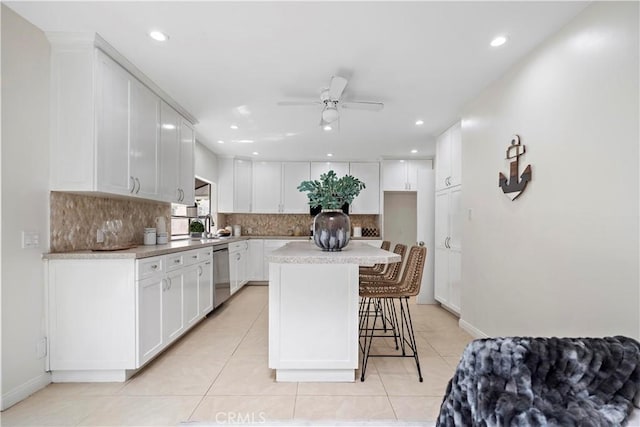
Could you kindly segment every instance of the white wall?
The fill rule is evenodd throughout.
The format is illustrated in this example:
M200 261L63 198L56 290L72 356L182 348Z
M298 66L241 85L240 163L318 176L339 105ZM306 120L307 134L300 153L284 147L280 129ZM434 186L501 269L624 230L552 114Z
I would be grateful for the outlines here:
M49 242L48 164L49 160L49 44L42 32L2 4L1 16L2 58L2 170L2 274L2 409L6 408L50 382L49 375L45 373L45 360L36 358L37 343L44 337L44 275L41 254L48 250ZM39 232L40 236L40 249L21 249L21 234L22 230Z
M621 334L640 339L639 244L639 61L638 26L639 6L637 2L603 2L592 5L468 105L463 113L463 206L464 210L462 275L463 287L461 324L488 335L593 336ZM498 173L510 171L504 153L512 133L518 133L527 150L520 167L532 164L533 179L523 195L512 203L498 187ZM472 220L466 216L472 207Z
M218 179L218 167L216 154L211 151L199 142L196 142L195 149L195 175L211 183L217 183Z

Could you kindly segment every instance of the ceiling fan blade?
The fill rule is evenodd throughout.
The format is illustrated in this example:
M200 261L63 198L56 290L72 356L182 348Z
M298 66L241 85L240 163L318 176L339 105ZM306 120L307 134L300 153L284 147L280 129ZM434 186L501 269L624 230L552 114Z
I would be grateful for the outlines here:
M345 78L338 76L332 76L331 83L329 89L329 100L339 100L343 92L347 85L347 81Z
M352 101L350 102L343 102L340 104L343 108L350 109L355 109L373 111L379 111L384 108L384 104L379 102Z
M322 105L322 103L318 101L281 101L276 103L279 106L313 106Z

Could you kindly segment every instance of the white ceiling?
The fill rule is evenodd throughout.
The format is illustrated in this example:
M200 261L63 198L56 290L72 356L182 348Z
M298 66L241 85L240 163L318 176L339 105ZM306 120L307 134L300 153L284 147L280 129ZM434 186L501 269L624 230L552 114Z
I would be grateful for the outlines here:
M382 158L433 157L435 137L458 118L462 107L524 55L581 11L587 2L186 2L8 2L4 3L44 31L97 32L198 119L197 139L218 154L245 156L270 160L322 160L331 151L334 160L368 160ZM277 107L277 101L316 100L335 73L350 79L342 100L380 101L386 105L381 112L341 110L340 131L323 131L319 126L321 107ZM171 37L164 45L149 39L146 33L157 28ZM489 43L497 34L507 34L510 42L499 48L490 48ZM415 127L415 120L424 119L424 125ZM236 140L254 140L254 143L240 143ZM230 124L236 124L240 129L232 130Z

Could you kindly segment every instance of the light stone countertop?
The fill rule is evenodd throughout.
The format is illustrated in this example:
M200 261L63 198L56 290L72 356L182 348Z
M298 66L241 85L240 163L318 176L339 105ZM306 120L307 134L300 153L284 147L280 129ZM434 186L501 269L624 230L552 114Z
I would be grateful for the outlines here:
M46 260L61 259L138 259L169 254L182 251L219 245L239 241L253 239L272 240L300 240L300 243L306 243L310 242L310 236L240 236L221 239L186 239L173 241L164 245L141 245L128 249L112 251L96 251L88 250L67 252L45 253L41 257ZM357 240L381 240L381 238L354 238ZM352 244L354 239L352 238L350 244Z
M348 264L369 265L380 263L386 264L401 261L401 257L395 253L376 248L366 243L350 241L348 245L340 251L336 252L323 251L312 242L291 242L282 247L272 252L267 258L268 262L278 263L309 264Z
M113 251L93 251L89 250L69 252L51 253L47 253L43 254L43 259L47 260L62 259L138 259L169 254L182 251L220 245L249 239L242 236L236 238L214 239L190 239L178 240L162 245L142 245L129 249Z

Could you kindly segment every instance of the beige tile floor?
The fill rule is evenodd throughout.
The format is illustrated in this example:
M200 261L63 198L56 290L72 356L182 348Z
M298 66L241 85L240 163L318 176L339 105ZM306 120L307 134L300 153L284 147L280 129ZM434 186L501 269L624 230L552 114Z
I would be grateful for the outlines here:
M267 363L268 345L267 286L247 286L126 383L66 384L52 384L1 414L1 426L169 426L189 422L231 424L235 422L255 422L289 420L330 420L347 422L353 420L383 420L391 422L434 422L444 393L464 346L473 338L457 327L457 318L435 305L412 305L412 314L416 331L424 382L418 382L414 360L407 358L375 358L370 360L365 382L343 383L276 383ZM388 348L390 343L381 338L376 345L378 349Z

